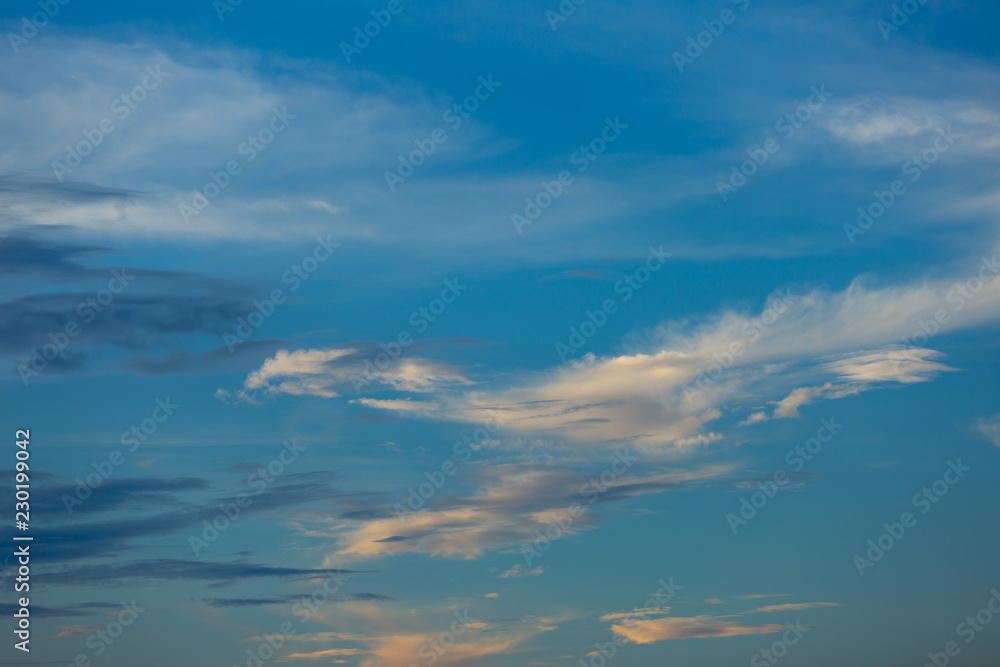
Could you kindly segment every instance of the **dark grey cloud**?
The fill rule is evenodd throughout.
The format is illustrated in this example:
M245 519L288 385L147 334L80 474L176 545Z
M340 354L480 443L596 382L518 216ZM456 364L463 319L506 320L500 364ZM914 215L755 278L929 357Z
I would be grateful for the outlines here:
M220 345L202 353L191 353L181 350L172 350L168 356L154 358L138 356L121 363L121 368L143 377L155 377L171 375L200 376L229 371L242 371L259 363L261 359L273 355L277 350L290 347L289 342L281 339L269 339L255 340L251 339L232 346Z
M8 234L0 239L0 275L7 274L21 276L26 272L35 272L56 277L78 278L84 276L92 277L99 274L99 270L87 267L79 261L85 258L110 252L111 248L95 245L70 243L62 241L51 241L22 232Z
M121 605L104 602L89 602L60 608L32 605L30 609L31 617L40 618L77 617L94 615L108 609L119 609ZM0 616L8 618L19 609L19 606L11 603L0 603Z
M49 564L88 558L114 556L139 548L148 539L177 535L175 547L189 550L188 535L201 533L204 521L212 522L220 513L220 505L235 503L240 492L249 495L251 503L242 509L240 520L294 507L346 504L353 509L363 505L385 506L383 494L340 490L336 485L345 478L341 473L320 470L301 473L287 473L277 478L261 493L247 484L247 474L242 475L222 493L206 497L216 485L199 478L127 478L106 481L79 505L74 505L72 516L66 512L63 494L75 498L76 486L71 484L42 485L35 493L37 506L43 509L50 520L33 529L36 540L47 545L37 560ZM7 526L0 539L8 539L13 529ZM10 488L0 487L0 493L9 494Z
M106 479L97 488L89 489L90 495L83 501L76 495L80 485L73 483L39 487L32 500L33 508L47 516L69 518L65 497L69 497L74 516L129 508L146 510L159 506L184 504L175 493L208 489L208 482L199 478L165 479L147 477L145 478ZM0 493L5 494L13 491L13 487L0 487ZM81 479L93 471L88 470L81 474Z
M181 343L189 338L207 336L221 342L222 333L234 331L239 317L245 317L252 309L253 292L248 285L191 272L145 268L121 262L116 249L55 238L52 230L15 230L0 239L0 280L12 297L0 303L0 354L17 363L27 362L39 348L62 337L61 354L44 362L44 373L58 373L79 370L97 359L102 348L111 347L128 351L135 361L123 363L123 369L145 375L208 373L217 366L229 367L240 361L224 347L199 353L184 352ZM281 343L270 341L248 344L239 356L267 356ZM67 338L67 326L77 333Z
M113 200L128 201L141 197L143 193L133 190L109 187L87 182L73 181L60 182L49 179L41 179L18 175L0 175L0 194L10 195L33 196L39 199L51 201L62 200L76 202Z
M183 580L203 581L218 585L230 584L241 580L262 578L305 579L322 576L341 576L376 573L376 570L354 570L323 568L298 568L266 565L244 561L222 562L216 563L190 560L161 558L127 562L80 566L42 573L40 577L48 584L63 585L88 585L127 581L132 583Z
M302 595L285 595L287 596L252 598L208 598L204 600L210 607L248 607L287 604L296 602L302 599ZM352 594L345 598L332 598L333 602L360 601L394 601L398 599L385 595L368 592L359 592Z

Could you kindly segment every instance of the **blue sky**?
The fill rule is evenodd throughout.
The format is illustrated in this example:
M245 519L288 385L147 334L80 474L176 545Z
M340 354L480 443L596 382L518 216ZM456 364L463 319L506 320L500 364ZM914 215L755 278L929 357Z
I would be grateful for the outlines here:
M32 429L32 652L2 643L0 664L445 666L484 665L843 665L995 664L1000 650L997 485L1000 462L998 190L1000 119L996 6L985 2L696 2L326 3L182 2L157 5L7 2L0 46L0 346L5 430ZM2 564L5 616L15 611L13 557ZM0 484L13 512L14 444Z

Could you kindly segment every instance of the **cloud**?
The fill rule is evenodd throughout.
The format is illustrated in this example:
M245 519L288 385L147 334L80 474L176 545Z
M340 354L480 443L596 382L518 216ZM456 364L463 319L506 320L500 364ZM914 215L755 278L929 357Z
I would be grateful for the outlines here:
M432 413L440 408L440 404L430 401L414 401L410 399L377 399L361 398L350 402L355 403L376 409L391 411L401 413Z
M340 649L330 649L306 653L292 653L285 656L280 661L302 659L313 660L321 658L361 655L369 653L369 651L363 649L346 648Z
M771 605L757 608L747 613L762 612L769 613L783 611L798 611L816 608L843 606L837 603L817 602L811 603L796 603L777 605Z
M773 418L794 417L801 406L819 400L832 400L895 384L922 382L951 369L939 361L940 352L902 343L920 331L918 323L946 305L955 293L952 280L871 289L858 279L842 292L813 291L803 296L776 292L757 315L725 310L699 325L677 322L664 324L639 351L604 357L588 355L552 369L525 376L521 385L470 390L439 385L432 394L439 411L420 410L420 417L481 424L494 414L502 418L503 429L517 433L598 444L629 441L646 450L666 452L719 439L716 434L698 435L736 401L753 400L776 403ZM1000 281L988 280L976 296L950 314L949 332L1000 318Z
M298 568L262 565L250 562L236 561L220 563L161 558L136 561L120 564L85 565L45 573L47 580L59 584L83 585L87 584L132 581L166 581L187 580L211 582L232 582L244 579L269 578L304 579L322 576L360 574L373 572L326 568Z
M800 417L798 410L801 406L809 404L821 399L835 399L857 394L864 390L862 386L840 385L832 383L827 383L819 387L802 387L794 389L788 396L778 402L773 414L773 418L785 418Z
M134 549L146 539L184 532L201 534L203 521L212 521L219 513L219 504L236 502L235 494L206 499L202 496L193 503L178 495L182 492L202 492L208 483L198 478L180 478L173 480L159 480L155 478L124 478L107 482L78 506L79 512L66 517L66 523L49 525L38 529L37 538L47 540L50 546L44 555L45 560L52 562L99 556L113 556L124 550ZM254 496L253 503L242 510L244 516L257 516L279 509L335 501L353 510L372 502L379 496L369 491L346 492L333 487L343 476L329 471L316 470L304 473L285 473L274 481L265 492ZM74 497L76 486L56 485L43 487L38 494L41 506L64 514L63 499L67 494ZM90 520L92 515L115 509L130 510L125 514L103 514ZM151 513L163 505L167 510ZM240 488L247 489L245 477Z
M758 599L763 599L777 597L787 597L793 595L785 593L779 594L768 594L756 593L758 594L753 594L734 596L735 599L745 600Z
M360 558L407 553L419 553L456 558L476 558L487 550L497 550L532 543L538 530L544 533L551 525L561 525L565 537L593 527L589 509L606 503L619 502L644 494L683 490L714 481L732 471L732 466L718 465L670 472L628 473L601 485L602 491L598 495L588 481L594 479L594 473L569 469L556 469L535 464L492 463L474 468L473 479L479 489L473 496L459 498L435 497L434 504L400 519L394 516L356 522L339 520L335 524L338 547L337 558ZM511 568L522 576L535 572L518 567ZM571 517L570 509L575 503L581 507L575 517Z
M104 610L121 608L119 604L99 602L77 604L60 608L48 607L35 605L31 605L31 613L33 617L44 618L75 617L95 615ZM12 603L0 603L0 615L11 616L21 607Z
M978 423L978 427L981 433L995 445L1000 448L1000 413L991 417L981 418Z
M87 635L100 629L98 626L91 627L80 625L73 625L71 626L58 626L62 630L53 637L56 638L62 638Z
M622 636L627 640L637 644L643 644L666 640L697 638L713 638L777 633L786 629L784 625L767 624L763 625L721 620L725 617L714 617L705 615L685 618L680 617L645 620L636 620L619 625L612 625L612 631Z
M172 365L194 356L180 350L180 343L203 344L206 339L218 341L251 307L246 286L192 272L139 267L119 260L122 250L67 240L72 230L60 227L46 232L21 229L0 239L0 258L5 268L0 277L17 281L18 288L8 292L15 295L0 302L0 355L26 365L22 372L31 380L43 372L67 372L81 369L105 353L120 360L121 368L165 376L175 371ZM36 350L60 337L65 339L61 353L40 368L29 367ZM228 362L218 354L200 357L201 373ZM53 238L56 232L62 232L58 241ZM115 264L101 266L110 260Z
M450 365L418 358L401 358L390 362L384 370L376 368L367 357L369 351L353 348L326 348L320 349L280 350L257 370L250 373L237 393L239 399L255 403L262 396L274 396L282 394L301 396L306 395L328 398L338 397L345 388L363 386L372 382L398 391L425 392L450 386L471 383ZM439 408L437 404L407 403L401 400L358 399L360 404L400 412L433 410Z
M758 412L752 413L743 421L739 422L738 426L745 426L764 422L770 420L765 411L760 411Z
M619 621L619 620L634 619L638 616L661 615L667 615L671 611L671 607L648 607L646 608L640 608L625 612L619 612L602 615L599 620L602 622Z
M473 610L463 610L426 608L404 611L387 607L359 605L339 616L337 624L345 630L290 636L288 642L301 648L286 657L296 660L312 660L342 656L370 656L360 660L359 667L384 667L388 665L406 665L421 661L421 656L435 655L435 667L466 667L483 663L492 656L508 655L538 634L555 628L552 619L528 617L520 619L504 619L503 625L478 619ZM446 645L439 640L445 630L451 635ZM327 644L315 651L307 643ZM263 638L250 638L255 643ZM345 647L338 643L351 643ZM361 630L352 630L357 625Z
M523 577L538 576L544 573L544 566L539 566L530 569L520 564L516 564L511 568L501 573L499 578L518 578Z

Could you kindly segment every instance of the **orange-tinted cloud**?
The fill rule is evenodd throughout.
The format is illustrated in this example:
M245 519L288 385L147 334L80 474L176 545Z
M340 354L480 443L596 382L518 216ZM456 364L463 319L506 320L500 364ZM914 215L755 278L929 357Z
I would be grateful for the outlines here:
M612 630L634 643L642 644L675 639L725 637L776 633L786 629L785 625L767 624L753 624L722 620L718 617L704 615L693 617L681 617L634 621L612 626Z

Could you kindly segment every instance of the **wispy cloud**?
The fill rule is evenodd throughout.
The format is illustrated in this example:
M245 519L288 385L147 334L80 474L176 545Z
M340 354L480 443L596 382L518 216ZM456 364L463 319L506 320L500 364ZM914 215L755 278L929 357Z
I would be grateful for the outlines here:
M686 617L677 617L634 621L619 625L612 625L612 630L634 643L643 644L666 640L697 638L713 638L777 633L786 629L785 625L767 624L754 624L724 620L725 617L706 616Z

